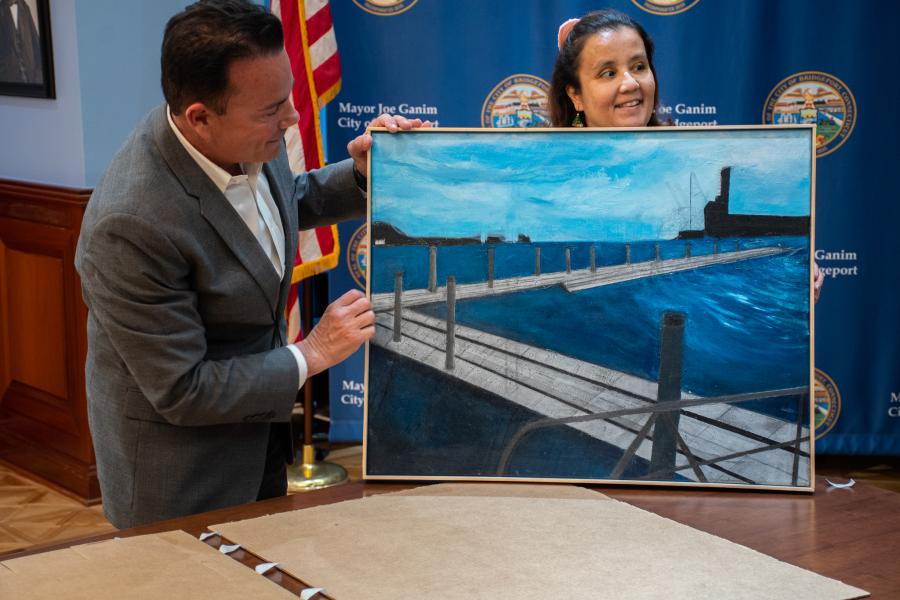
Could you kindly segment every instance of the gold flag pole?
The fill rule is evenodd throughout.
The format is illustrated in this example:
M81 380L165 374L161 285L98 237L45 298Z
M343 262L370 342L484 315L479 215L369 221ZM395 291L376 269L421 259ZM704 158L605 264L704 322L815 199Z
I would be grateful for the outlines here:
M300 459L295 456L294 464L288 466L287 471L288 493L304 492L336 485L347 481L349 475L342 467L336 464L324 461L315 462L315 449L312 443L313 433L313 394L311 377L303 384L303 444ZM306 280L302 285L303 290L302 311L302 320L304 335L308 334L312 327L312 296L310 280Z

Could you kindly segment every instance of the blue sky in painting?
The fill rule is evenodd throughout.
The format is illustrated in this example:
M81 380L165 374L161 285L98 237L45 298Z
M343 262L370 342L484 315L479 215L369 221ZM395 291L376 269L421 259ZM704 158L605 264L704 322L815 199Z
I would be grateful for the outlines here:
M442 132L397 134L375 133L372 170L373 220L389 222L411 236L463 236L501 234L512 240L521 232L535 241L626 241L673 238L682 229L702 227L704 200L712 201L719 192L719 169L731 165L731 212L737 214L808 215L810 198L810 144L808 130L757 130L691 132L668 128L637 132L475 133ZM691 172L696 175L694 191L691 195Z

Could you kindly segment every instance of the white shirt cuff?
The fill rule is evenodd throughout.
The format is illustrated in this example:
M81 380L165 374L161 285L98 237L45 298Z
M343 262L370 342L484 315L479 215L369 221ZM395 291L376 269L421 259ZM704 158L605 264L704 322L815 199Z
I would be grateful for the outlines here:
M299 375L298 384L298 390L302 387L306 379L307 379L308 369L307 363L304 356L297 346L293 344L290 344L286 346L293 354L297 363Z

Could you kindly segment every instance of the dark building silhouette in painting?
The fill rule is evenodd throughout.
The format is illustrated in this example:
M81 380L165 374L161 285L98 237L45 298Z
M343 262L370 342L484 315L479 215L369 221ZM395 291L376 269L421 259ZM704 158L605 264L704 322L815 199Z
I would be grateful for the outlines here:
M721 182L720 192L714 201L708 202L704 209L704 228L707 235L714 237L747 237L785 235L808 235L810 227L810 216L745 215L729 214L730 167L723 167L720 173Z

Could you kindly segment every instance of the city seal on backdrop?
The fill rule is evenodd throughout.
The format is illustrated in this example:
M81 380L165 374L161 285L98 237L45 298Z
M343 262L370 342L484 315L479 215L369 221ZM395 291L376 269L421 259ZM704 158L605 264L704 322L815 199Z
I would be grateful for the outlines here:
M854 128L857 112L855 99L849 88L838 78L823 72L813 71L804 71L785 78L774 87L767 97L763 111L763 122L767 124L791 124L804 123L816 125L816 156L821 157L834 151L848 139Z
M550 84L542 78L527 74L515 74L504 79L494 87L488 95L482 107L482 126L494 128L516 128L549 127L550 123L547 105Z
M697 4L700 0L631 0L635 5L643 10L652 14L667 16L681 13L688 10Z
M354 4L365 11L378 16L393 16L404 12L412 7L419 0L353 0Z
M840 393L833 379L820 369L815 368L814 416L815 440L820 439L833 429L839 417L841 408L841 398Z
M364 290L366 289L366 275L367 269L366 260L368 248L368 244L367 225L364 223L353 233L347 246L346 262L348 270L357 285Z

